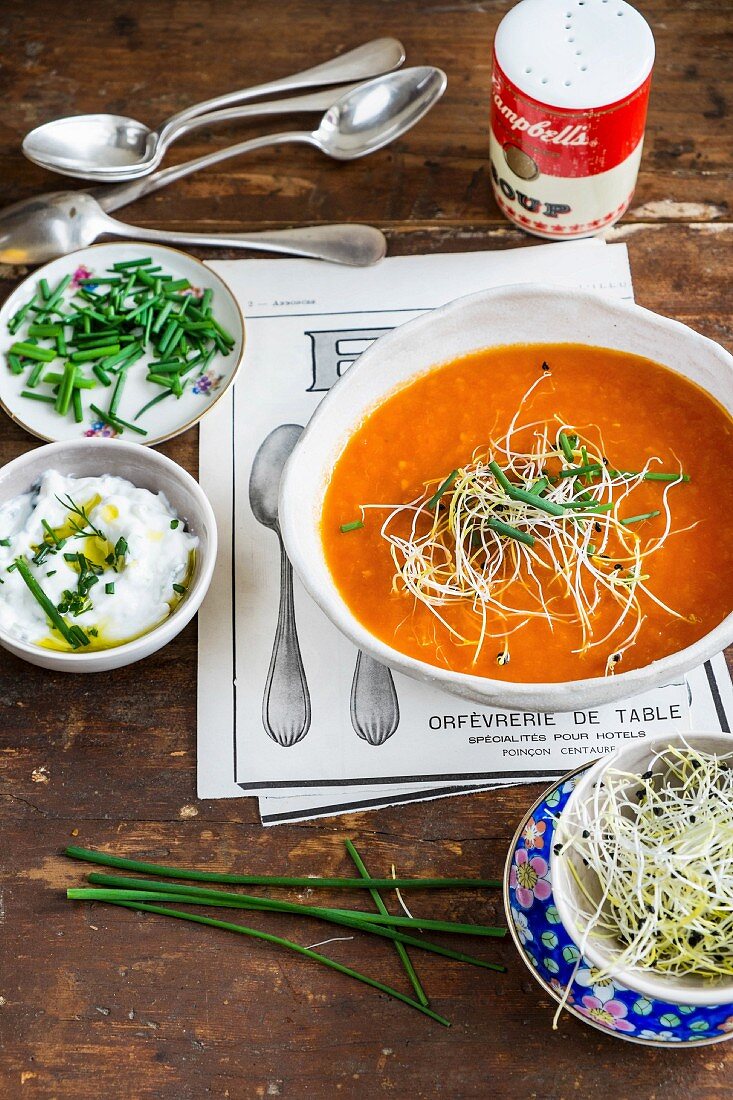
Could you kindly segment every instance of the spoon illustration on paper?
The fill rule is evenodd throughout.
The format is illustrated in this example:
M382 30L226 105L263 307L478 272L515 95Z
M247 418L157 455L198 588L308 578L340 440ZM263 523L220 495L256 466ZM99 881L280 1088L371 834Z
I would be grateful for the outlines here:
M391 671L385 666L364 652L358 651L351 690L350 711L352 726L361 739L374 746L381 746L393 735L399 725L400 717L399 703Z
M262 718L265 731L279 746L289 747L301 741L309 731L311 720L311 701L298 640L294 603L292 566L285 550L280 530L278 511L279 486L284 466L303 430L301 425L283 424L271 431L259 447L252 464L249 487L250 506L257 521L275 533L279 539L281 568L279 614L263 699ZM351 691L350 712L352 725L358 736L373 746L382 745L395 733L400 720L399 702L390 670L360 650L357 656Z
M280 598L278 619L262 705L262 720L266 732L279 746L290 747L301 741L309 731L311 720L311 701L298 641L294 603L292 566L285 550L280 530L278 511L278 493L283 468L303 429L301 425L285 424L274 429L261 444L255 456L250 474L249 493L250 505L255 518L278 536L280 550Z

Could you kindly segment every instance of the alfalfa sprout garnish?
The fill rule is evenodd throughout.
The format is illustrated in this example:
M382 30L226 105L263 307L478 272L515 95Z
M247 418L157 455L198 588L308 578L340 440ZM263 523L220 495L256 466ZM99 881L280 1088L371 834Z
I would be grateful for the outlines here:
M669 746L656 750L643 774L632 774L609 767L578 811L571 839L564 845L587 864L590 883L579 874L572 859L567 862L585 903L580 917L587 927L584 940L601 940L614 950L615 966L628 966L675 978L692 975L712 983L733 976L733 752L718 755L687 746Z

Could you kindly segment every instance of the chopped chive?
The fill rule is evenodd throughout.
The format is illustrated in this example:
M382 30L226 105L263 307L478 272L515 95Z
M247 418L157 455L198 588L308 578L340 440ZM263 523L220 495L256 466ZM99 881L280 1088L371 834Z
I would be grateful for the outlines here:
M43 360L38 360L32 369L28 377L27 382L28 387L32 388L36 386L40 378L41 374L47 365Z
M571 467L562 469L558 474L558 478L579 477L588 474L601 474L602 468L597 462L584 465Z
M95 364L92 368L93 372L103 385L107 386L111 385L111 378L106 372L100 364Z
M121 430L128 428L138 434L147 435L147 431L118 417L111 417L97 406L90 403L91 410L96 413L101 420L117 430Z
M135 415L134 419L137 420L147 411L161 401L173 395L171 390L165 390L165 391L157 395L144 405Z
M35 295L24 306L20 307L10 320L8 327L10 335L15 335L36 300Z
M42 298L44 302L48 300L51 295L50 286L45 278L41 278L39 281L39 286Z
M147 266L152 264L152 259L149 257L127 261L120 261L111 265L111 270L122 272L126 272L132 269Z
M59 389L55 404L55 409L60 415L64 416L67 414L77 373L77 366L71 361L67 361L65 365L63 379Z
M28 342L19 341L11 345L9 352L23 358L38 360L45 362L52 362L57 356L56 350L39 347Z
M172 586L173 590L179 594L185 594L187 590L186 587L177 583L173 583Z
M7 358L9 367L12 373L15 375L22 374L25 368L19 357L12 353L8 353Z
M76 387L72 390L72 397L71 401L74 415L74 419L76 423L82 423L84 419L84 415L80 388Z
M564 510L560 505L545 499L531 492L525 491L511 485L508 494L511 499L527 503L549 514L557 516L564 515Z
M3 538L1 539L0 540L0 546L7 547L11 546L11 539L9 538Z
M628 525L632 524L659 516L661 514L659 510L655 510L646 513L640 514L621 520L622 525Z
M485 521L487 526L499 533L533 547L535 543L535 537L528 533L518 529L498 519L490 518Z
M105 593L109 595L114 595L115 591L115 582L109 582L105 584Z
M87 349L73 352L70 358L73 363L81 363L101 358L106 358L117 354L120 350L120 345L116 343L110 345Z
M341 533L347 533L351 531L363 528L365 526L363 520L355 520L340 526Z
M62 541L44 518L40 521L45 531L50 537L53 543L58 547L63 544L63 539Z
M56 397L51 396L25 390L20 392L20 396L24 398L54 405L56 402Z
M180 524L180 520L176 519L174 519L170 521L170 530L174 530L178 528Z
M574 462L574 452L568 437L565 432L559 432L559 442L564 455L568 462Z
M506 492L510 492L514 487L496 461L490 461L489 466L497 481Z
M108 410L108 414L112 417L116 416L127 377L127 370L123 367L118 374L111 397Z
M48 619L70 645L76 650L81 643L74 634L72 629L65 621L33 575L27 561L21 557L17 557L14 563L15 567L31 593L45 612Z
M427 507L431 509L435 507L445 493L452 485L458 477L458 470L453 470L441 484L431 498L427 501Z

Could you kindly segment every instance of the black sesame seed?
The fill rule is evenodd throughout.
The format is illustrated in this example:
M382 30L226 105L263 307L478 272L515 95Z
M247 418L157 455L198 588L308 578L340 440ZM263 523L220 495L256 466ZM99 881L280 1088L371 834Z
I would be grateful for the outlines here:
M548 371L552 368L548 365L546 361L543 361L541 368L544 371Z

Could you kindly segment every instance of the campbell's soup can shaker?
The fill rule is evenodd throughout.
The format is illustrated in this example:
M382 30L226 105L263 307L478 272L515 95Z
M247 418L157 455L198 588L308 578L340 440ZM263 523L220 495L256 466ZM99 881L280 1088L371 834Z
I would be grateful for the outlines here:
M633 194L641 155L654 55L654 40L648 24L638 12L623 0L522 0L503 19L496 33L493 58L490 151L492 185L497 203L507 217L528 232L549 239L569 239L591 235L615 222L626 210Z

